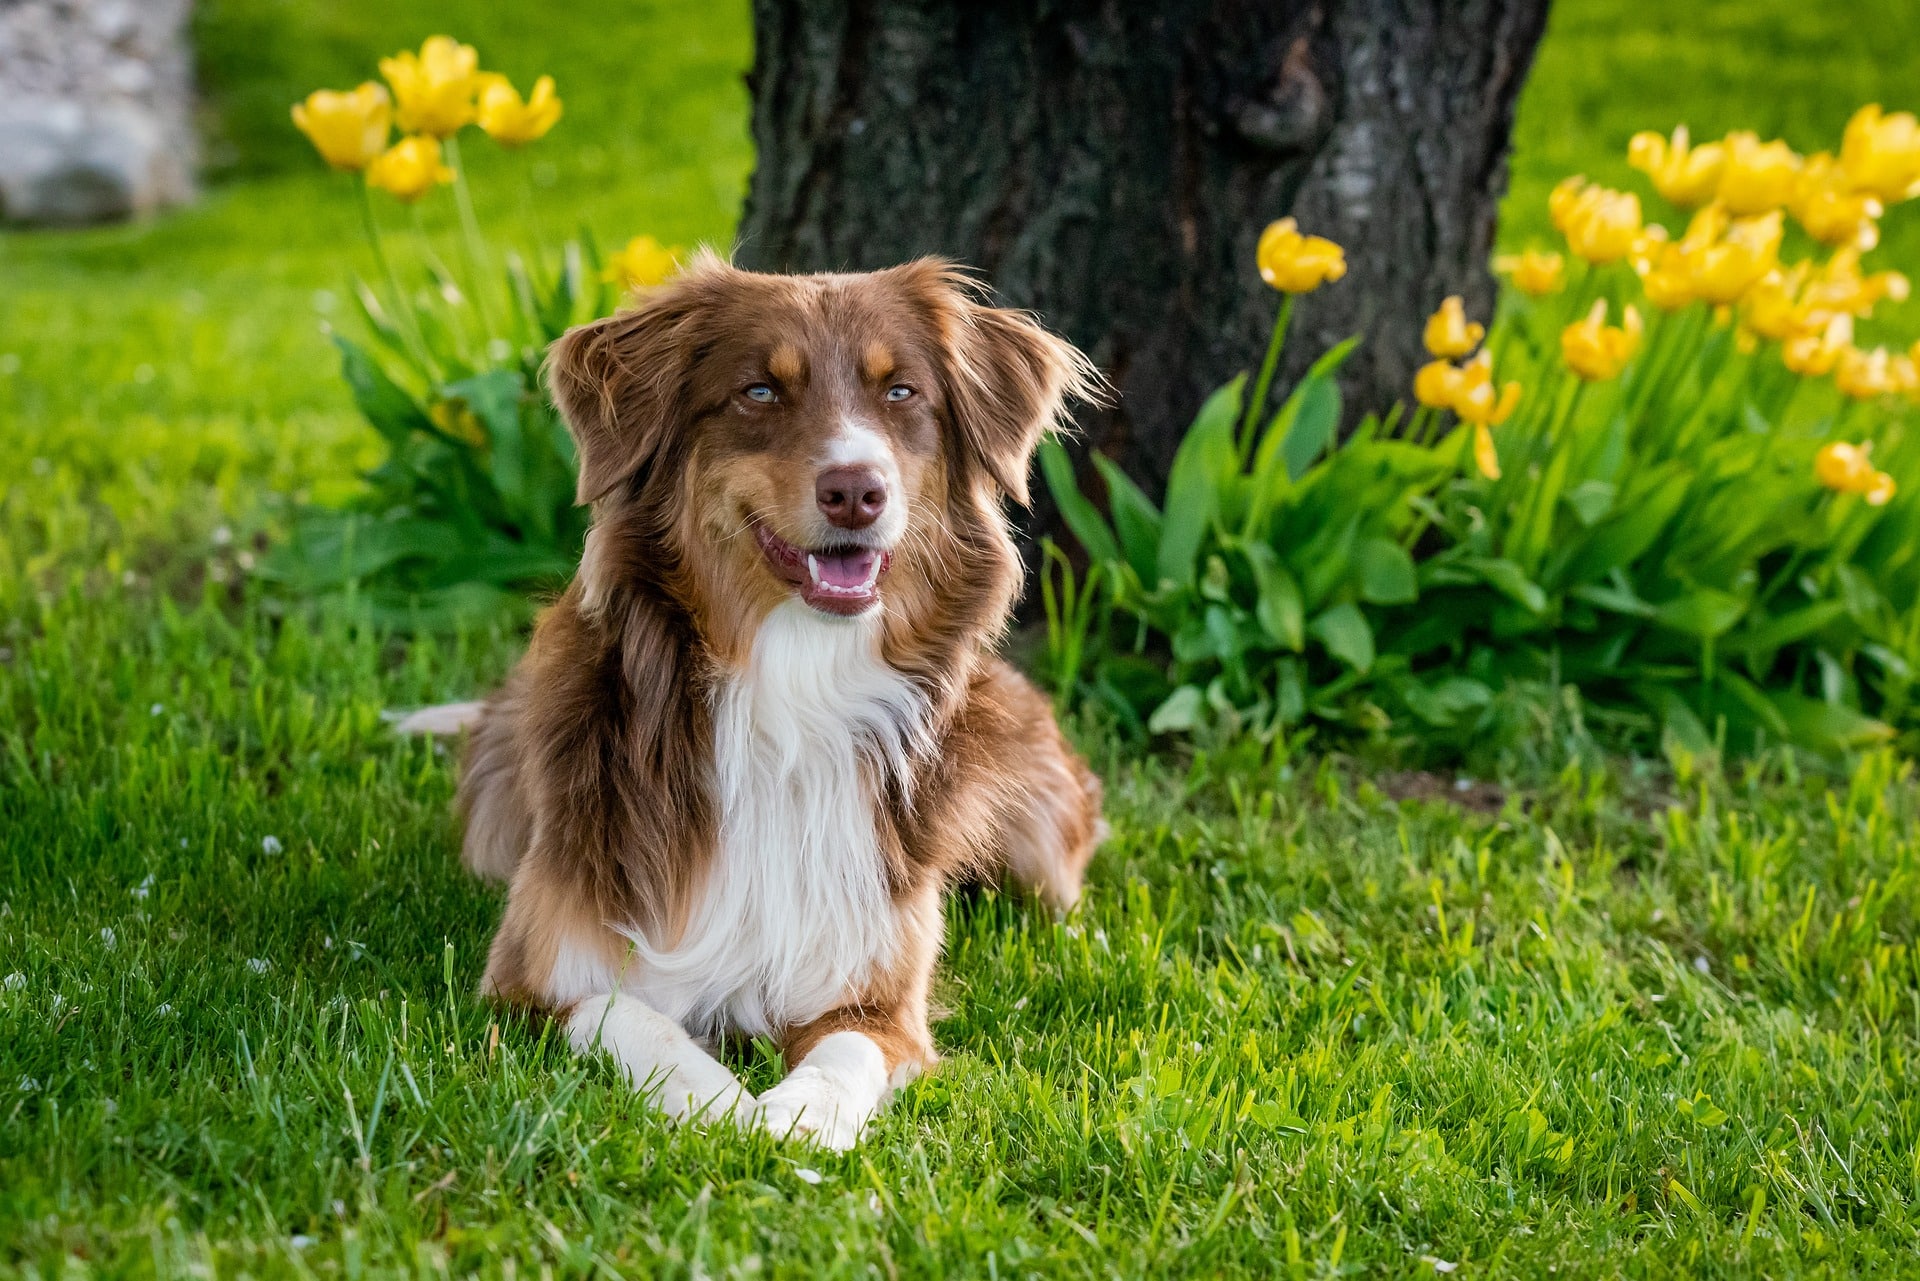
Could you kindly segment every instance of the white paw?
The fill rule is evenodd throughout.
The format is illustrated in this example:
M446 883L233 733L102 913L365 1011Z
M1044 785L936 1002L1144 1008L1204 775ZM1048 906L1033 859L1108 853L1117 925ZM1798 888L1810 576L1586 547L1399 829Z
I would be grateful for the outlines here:
M753 1112L753 1124L776 1137L809 1142L833 1152L844 1152L857 1145L872 1110L849 1098L842 1082L832 1075L803 1065L760 1098Z

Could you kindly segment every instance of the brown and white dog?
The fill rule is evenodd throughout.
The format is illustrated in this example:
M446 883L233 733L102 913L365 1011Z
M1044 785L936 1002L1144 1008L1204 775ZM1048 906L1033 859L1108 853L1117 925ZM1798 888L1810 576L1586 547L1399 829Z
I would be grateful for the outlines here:
M1035 444L1097 380L1085 357L1020 313L984 305L969 280L938 260L873 273L787 277L738 271L709 253L635 309L568 332L550 353L550 385L579 446L579 496L595 517L577 577L538 623L529 651L497 695L470 711L430 708L411 729L473 723L459 794L468 867L511 884L483 983L488 995L556 1018L580 1053L605 1049L632 1083L672 1116L721 1115L847 1149L894 1089L933 1064L928 994L943 936L943 890L962 877L1013 880L1063 909L1073 904L1101 831L1099 782L1064 741L1045 698L994 653L1021 578L1002 498L1024 502ZM757 1100L706 1047L728 1033L773 1037L794 1069Z

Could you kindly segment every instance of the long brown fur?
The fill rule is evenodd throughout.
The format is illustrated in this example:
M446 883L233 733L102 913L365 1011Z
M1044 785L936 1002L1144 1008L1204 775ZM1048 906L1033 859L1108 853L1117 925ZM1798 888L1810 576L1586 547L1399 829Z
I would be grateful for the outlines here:
M843 1007L783 1034L791 1063L829 1032L857 1028L880 1044L890 1070L934 1061L927 1002L942 935L941 891L962 876L1000 877L1028 886L1062 909L1074 903L1100 831L1098 782L1061 737L1046 699L994 654L1021 578L1001 499L1026 500L1031 454L1070 396L1090 394L1096 378L1081 355L1022 314L984 305L974 284L947 264L929 260L861 276L785 277L744 273L709 255L635 309L567 333L550 354L550 385L579 445L579 500L594 504L594 525L578 576L538 623L528 654L486 708L469 744L458 802L467 824L463 858L476 873L510 880L510 900L488 962L485 989L502 1000L539 1007L561 940L591 936L617 964L623 926L671 940L715 850L710 694L746 660L758 625L789 592L767 569L730 500L743 491L778 514L809 425L784 434L731 406L741 377L812 378L839 397L862 396L861 381L918 376L927 402L897 428L913 512L883 589L883 659L915 682L930 706L928 749L916 755L910 777L883 786L876 826L905 947Z

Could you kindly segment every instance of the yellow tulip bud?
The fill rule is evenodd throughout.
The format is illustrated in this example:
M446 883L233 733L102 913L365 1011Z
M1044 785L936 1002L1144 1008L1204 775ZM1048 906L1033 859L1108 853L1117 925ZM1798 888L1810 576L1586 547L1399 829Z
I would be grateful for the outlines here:
M1522 393L1520 383L1510 381L1496 393L1492 379L1491 354L1483 349L1478 355L1459 368L1459 382L1454 387L1453 409L1462 420L1484 426L1496 426L1504 422L1516 408Z
M1920 124L1912 113L1884 114L1878 103L1861 107L1850 120L1843 135L1840 162L1852 186L1888 202L1902 201L1920 192Z
M524 101L505 76L485 75L477 100L477 119L482 130L502 146L515 147L537 140L545 135L562 116L564 105L556 95L553 77L543 75L537 79L529 96Z
M1683 245L1668 243L1658 238L1648 238L1636 251L1631 263L1641 280L1648 301L1666 311L1675 311L1695 301L1697 297L1693 287L1689 254Z
M1816 321L1817 313L1808 313L1809 323L1799 332L1784 341L1781 350L1782 363L1791 371L1802 376L1819 377L1832 372L1844 352L1851 349L1853 333L1853 317L1847 313L1830 314Z
M1262 233L1256 249L1256 261L1262 280L1280 292L1296 294L1311 292L1322 284L1340 279L1347 273L1343 249L1332 241L1316 236L1301 236L1292 217L1272 222Z
M1515 287L1532 297L1542 297L1559 291L1563 284L1564 272L1564 259L1560 254L1529 249L1518 255L1497 255L1492 262L1495 271L1508 276Z
M1652 132L1637 133L1629 142L1629 164L1648 175L1659 194L1670 203L1682 208L1692 208L1712 198L1718 186L1726 158L1724 145L1711 142L1691 148L1687 126L1681 125L1674 129L1671 140Z
M1862 495L1871 506L1884 506L1895 494L1897 486L1892 476L1875 468L1870 458L1871 442L1856 445L1846 442L1830 442L1817 453L1814 464L1816 478L1825 487L1838 493Z
M292 119L298 129L307 136L325 161L335 169L354 173L364 168L385 149L392 116L391 100L384 86L367 81L350 92L317 91L292 108Z
M1910 354L1896 353L1889 360L1890 389L1894 392L1905 395L1911 398L1920 397L1920 364Z
M1870 317L1877 303L1883 298L1898 302L1904 301L1910 293L1910 281L1898 271L1885 271L1864 275L1860 272L1858 249L1844 248L1835 252L1822 270L1807 286L1804 301L1809 308L1821 311L1843 311L1860 318Z
M1607 303L1605 299L1596 300L1587 318L1566 327L1562 333L1562 354L1567 364L1577 376L1589 381L1604 381L1616 377L1639 350L1644 328L1637 310L1629 305L1623 309L1621 327L1606 326Z
M1463 298L1457 294L1445 298L1437 311L1431 315L1425 325L1423 337L1426 349L1437 357L1454 358L1466 356L1478 345L1485 333L1484 325L1468 322L1465 316Z
M1874 469L1869 457L1872 444L1858 446L1845 442L1830 442L1816 454L1814 465L1816 477L1822 485L1837 492L1860 493L1870 486Z
M1728 305L1739 299L1750 287L1776 265L1778 250L1783 234L1783 215L1778 209L1762 216L1736 219L1727 225L1723 236L1716 242L1698 246L1688 253L1688 268L1695 293L1717 305Z
M630 240L625 247L610 258L602 274L604 279L618 284L628 292L656 287L676 274L680 267L681 249L664 246L651 235L639 235Z
M1878 220L1884 209L1878 198L1856 190L1847 174L1828 153L1820 153L1808 158L1788 207L1796 220L1816 241L1833 246L1849 246L1864 252L1877 246L1879 238Z
M1642 233L1642 211L1637 195L1594 186L1580 190L1563 214L1564 230L1569 246L1576 255L1596 264L1610 263L1627 257Z
M1433 408L1452 408L1457 392L1463 382L1460 370L1446 360L1436 360L1423 366L1415 373L1414 390L1416 398L1421 405Z
M1571 218L1589 184L1583 175L1572 175L1558 182L1549 194L1548 203L1550 219L1555 229L1563 235L1567 235Z
M443 163L438 140L422 134L403 139L371 162L366 169L366 181L369 186L385 190L407 204L418 200L439 184L453 182L455 172Z
M1724 142L1726 154L1717 193L1718 199L1734 216L1751 216L1784 206L1792 195L1801 167L1801 158L1783 141L1762 142L1753 132L1742 131L1728 134Z
M1476 467L1486 479L1499 480L1502 474L1496 449L1489 426L1476 422L1473 433L1473 451Z
M1891 367L1890 353L1882 346L1866 352L1851 346L1841 351L1834 373L1835 385L1844 394L1854 399L1865 400L1888 394L1895 390Z
M476 50L442 34L428 37L417 54L407 50L379 62L381 73L392 88L397 104L397 120L402 130L439 139L447 138L475 119L475 95L480 86Z
M1808 264L1801 262L1785 273L1778 268L1772 269L1749 289L1741 301L1742 320L1745 326L1759 336L1772 341L1784 341L1809 329L1809 318L1799 305L1798 296L1808 274Z

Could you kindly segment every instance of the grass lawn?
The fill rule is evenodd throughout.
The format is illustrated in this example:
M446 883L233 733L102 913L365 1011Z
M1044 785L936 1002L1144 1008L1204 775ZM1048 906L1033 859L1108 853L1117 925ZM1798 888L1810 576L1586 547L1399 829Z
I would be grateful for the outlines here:
M1023 904L971 897L951 911L940 1073L907 1089L862 1149L845 1157L661 1125L615 1079L470 999L499 899L456 870L447 756L385 734L380 709L472 693L506 670L520 639L502 630L406 644L275 611L246 577L288 494L337 492L373 447L348 405L321 325L349 321L341 285L364 261L351 190L312 163L283 113L308 87L349 84L444 21L425 0L294 5L274 0L202 0L200 39L224 178L197 209L140 228L0 236L0 930L0 1274L920 1274L1137 1274L1852 1275L1913 1271L1920 1208L1920 791L1911 764L1880 754L1820 773L1777 759L1729 769L1600 761L1549 746L1465 807L1414 780L1315 757L1137 761L1090 734L1116 826L1085 909L1065 924ZM564 6L486 6L456 29L517 79L552 70L569 105L559 131L525 156L480 156L479 185L521 235L726 239L745 173L746 5L653 2L586 16ZM1623 142L1638 127L1777 129L1802 148L1830 144L1858 101L1920 107L1920 14L1890 1L1843 11L1782 0L1657 12L1627 0L1562 0L1522 113L1508 240L1542 235L1544 190L1569 168L1624 182ZM1920 214L1888 220L1888 261L1920 267ZM756 1090L778 1069L751 1048L741 1059Z

